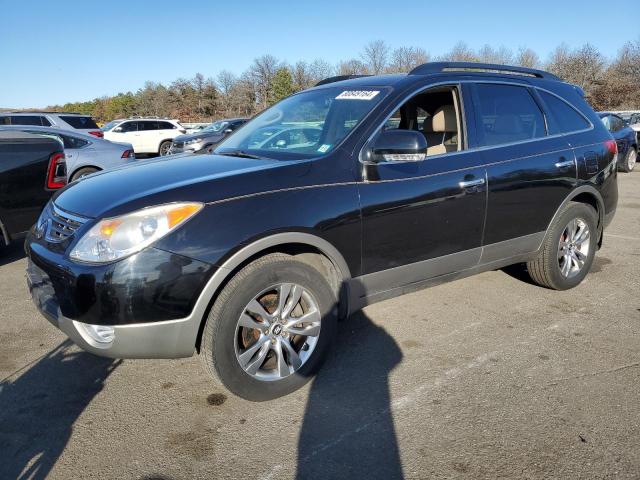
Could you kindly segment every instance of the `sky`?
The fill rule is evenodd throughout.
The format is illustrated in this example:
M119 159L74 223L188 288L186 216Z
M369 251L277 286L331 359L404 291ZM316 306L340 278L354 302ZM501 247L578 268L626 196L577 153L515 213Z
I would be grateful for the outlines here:
M321 58L333 64L343 59L358 57L365 44L373 40L384 40L390 47L419 46L434 56L444 53L461 40L476 49L486 44L496 47L505 46L515 51L522 46L531 47L544 60L562 41L575 48L589 41L607 56L613 56L626 41L640 39L640 28L618 28L615 19L622 18L614 12L607 12L602 1L588 0L519 2L515 1L418 1L411 2L380 0L269 1L239 0L181 2L158 0L152 1L0 0L0 107L18 108L41 107L73 101L82 101L126 91L135 91L149 81L168 83L180 77L192 77L198 72L214 78L222 69L241 74L258 55L269 54L288 62ZM613 8L618 12L637 12L637 0L617 0Z

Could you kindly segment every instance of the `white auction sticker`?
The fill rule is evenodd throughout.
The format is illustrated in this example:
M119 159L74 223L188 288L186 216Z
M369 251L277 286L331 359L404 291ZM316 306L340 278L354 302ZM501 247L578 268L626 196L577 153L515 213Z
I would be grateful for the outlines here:
M374 98L380 91L368 90L355 90L353 91L344 91L336 97L336 100L370 100Z

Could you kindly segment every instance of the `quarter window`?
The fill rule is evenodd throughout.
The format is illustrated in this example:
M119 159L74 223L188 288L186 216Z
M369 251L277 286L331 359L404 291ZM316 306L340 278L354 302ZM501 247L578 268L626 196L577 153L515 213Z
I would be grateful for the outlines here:
M481 145L486 146L505 144L545 137L546 129L543 114L527 88L509 85L477 84L475 90L476 117Z
M548 110L548 125L550 134L556 134L567 133L582 130L589 128L590 124L585 118L566 102L553 95L543 91L538 91Z
M164 130L169 130L177 128L172 124L168 122L158 122L158 125L159 129Z

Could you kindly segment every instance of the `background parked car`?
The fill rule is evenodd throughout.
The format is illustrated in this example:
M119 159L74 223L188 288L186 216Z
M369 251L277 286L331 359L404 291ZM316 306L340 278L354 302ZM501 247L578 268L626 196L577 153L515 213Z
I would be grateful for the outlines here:
M174 139L171 149L171 153L181 153L185 152L202 153L209 153L225 138L249 120L245 118L235 118L233 119L224 119L213 123L207 126L198 132L179 136Z
M637 159L638 141L636 133L629 125L626 121L622 119L619 115L608 112L599 112L598 114L607 128L613 136L618 146L618 165L621 170L625 172L630 172L634 169Z
M639 144L640 144L640 113L635 113L630 116L629 122L630 126L636 133L636 138Z
M118 142L126 142L132 144L136 154L144 153L147 154L158 154L162 156L168 154L174 138L187 132L177 120L150 118L137 118L135 119L127 119L115 125L110 129L104 131L104 138L111 141Z
M77 131L102 138L104 134L91 116L77 113L59 112L0 112L0 126L5 125L22 125L35 126L54 127L67 130Z
M29 133L54 136L61 140L64 146L66 161L68 181L73 181L101 170L112 168L135 161L135 155L132 145L127 143L116 143L92 136L48 127L28 127L13 126L9 127L0 127L0 131L21 131Z
M66 169L63 145L59 139L17 131L12 132L0 131L0 247L6 245L28 231L36 221L40 213L54 191L66 185Z

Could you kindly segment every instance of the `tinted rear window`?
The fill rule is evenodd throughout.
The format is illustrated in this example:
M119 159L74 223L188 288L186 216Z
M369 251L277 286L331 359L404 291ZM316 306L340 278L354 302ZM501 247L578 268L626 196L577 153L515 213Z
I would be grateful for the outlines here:
M585 129L589 128L590 124L585 118L572 107L564 101L557 97L541 90L540 94L549 112L548 118L549 130L550 134L566 133Z
M543 115L540 109L527 89L519 86L484 84L476 84L476 110L477 120L480 130L481 144L487 146L505 144L538 138L546 136L546 129Z
M175 129L176 127L172 124L168 122L158 122L159 128L160 129L166 129L170 130L171 129Z
M11 116L11 125L23 125L42 126L41 116L33 115L23 115L19 116Z
M74 128L79 129L97 129L99 128L92 117L88 116L62 116L61 114L60 118Z
M0 116L0 125L9 125L11 124L10 117L8 116Z

